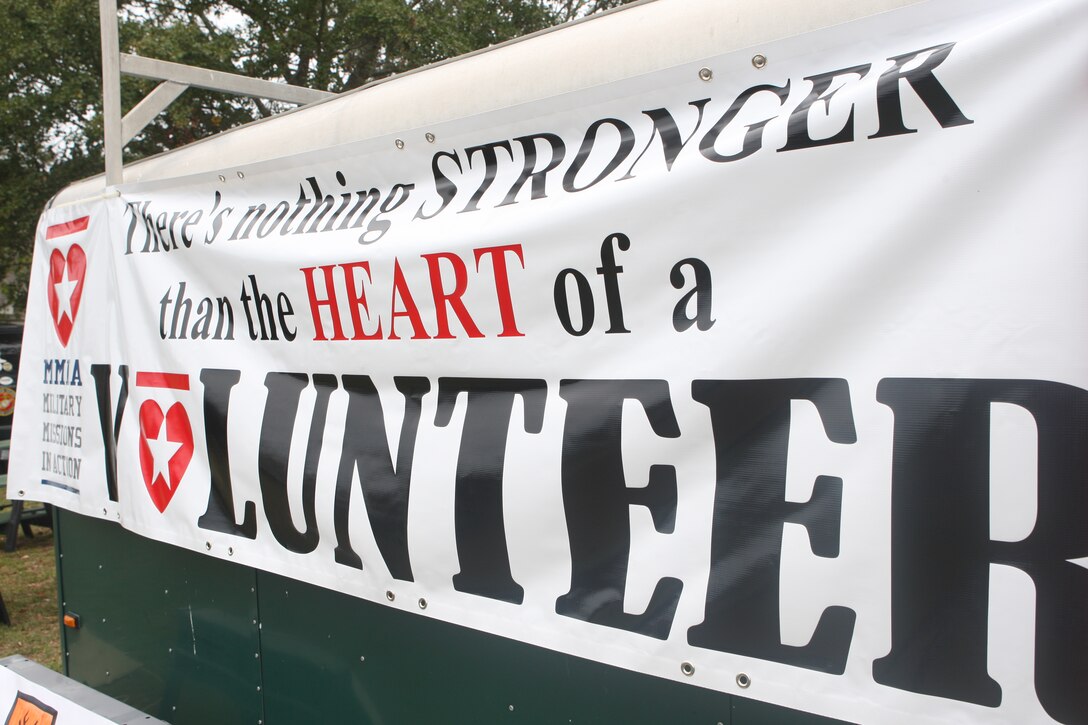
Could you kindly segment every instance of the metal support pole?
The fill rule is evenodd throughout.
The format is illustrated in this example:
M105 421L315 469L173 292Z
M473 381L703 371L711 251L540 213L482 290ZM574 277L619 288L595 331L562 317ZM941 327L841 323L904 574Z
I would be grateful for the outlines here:
M120 88L120 70L117 5L116 0L99 0L102 59L104 142L106 185L113 186L122 183L122 126Z

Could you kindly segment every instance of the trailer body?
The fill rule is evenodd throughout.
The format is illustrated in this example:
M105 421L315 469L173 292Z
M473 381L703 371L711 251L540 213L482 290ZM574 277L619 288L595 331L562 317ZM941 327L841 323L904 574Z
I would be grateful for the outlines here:
M1088 372L1085 349L1088 111L1088 8L1082 0L821 0L655 0L390 79L127 166L120 185L89 178L60 192L40 222L22 360L11 474L24 498L55 504L61 610L80 622L62 630L67 674L169 723L277 723L312 717L364 722L816 723L1087 722L1088 492Z

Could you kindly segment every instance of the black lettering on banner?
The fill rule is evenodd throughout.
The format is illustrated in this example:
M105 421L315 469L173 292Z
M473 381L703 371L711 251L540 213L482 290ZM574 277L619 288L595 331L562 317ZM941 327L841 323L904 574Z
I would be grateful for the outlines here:
M560 321L567 333L576 336L585 335L592 327L594 319L594 301L587 278L577 270L568 267L560 272L553 285L553 298ZM625 327L619 283L619 276L625 269L617 263L616 251L629 251L631 244L630 240L625 234L617 232L609 235L602 243L600 252L601 264L595 271L603 279L609 327L604 334L625 334L631 332ZM568 277L574 280L578 292L581 327L574 327L567 291L566 281Z
M267 237L280 225L290 212L291 206L286 200L280 200L261 220L256 232L257 237L262 239ZM321 230L328 231L328 228ZM333 219L337 216L334 214ZM338 178L342 178L341 174Z
M379 213L384 214L391 213L409 201L411 193L415 188L413 183L406 184L398 183L393 185L379 207ZM366 230L358 238L358 243L366 245L377 242L392 226L392 221L376 217L368 225ZM367 240L367 236L372 233L377 233L375 237Z
M588 128L574 160L564 175L562 185L566 192L579 192L590 188L603 180L617 168L627 158L634 147L635 141L634 132L626 122L613 118L605 118L594 122ZM618 131L620 137L618 146L606 165L594 179L581 188L575 185L577 175L586 164L597 140L600 128L605 125L610 125Z
M872 139L917 132L906 127L903 118L900 91L900 80L906 80L940 125L946 128L974 123L964 115L950 95L933 74L933 70L946 59L956 44L948 43L889 58L894 63L893 67L883 73L877 83L877 107L879 122L879 130L868 138ZM908 71L903 71L904 67L926 52L930 54L922 63Z
M566 332L573 336L582 336L589 332L593 325L595 314L594 303L591 289L587 278L579 270L568 268L561 271L554 282L553 293L555 307L561 324ZM568 277L574 280L578 295L579 305L580 327L574 327L567 291L566 281Z
M267 205L263 203L252 205L251 204L244 214L241 220L236 225L233 233L228 239L228 241L234 241L240 238L245 239L250 237L258 223L267 210ZM242 229L248 220L249 225Z
M311 186L313 201L313 206L306 213L302 220L292 233L296 234L307 233L316 233L320 224L336 205L336 199L331 195L323 193L316 178L312 176L305 179ZM327 224L327 228L331 228L337 220L334 214ZM337 172L342 180L344 174ZM246 238L250 235L247 231ZM340 184L344 185L343 179ZM307 223L311 225L307 228Z
M204 388L204 422L210 481L208 505L204 514L199 517L197 524L200 528L255 540L257 530L255 502L245 501L242 523L235 521L234 502L227 433L230 393L241 377L239 370L221 369L203 369L199 376Z
M204 236L203 244L211 244L215 241L222 229L225 222L224 217L229 216L233 211L234 207L225 207L220 210L218 210L223 198L221 192L217 191L214 194L214 202L211 210L209 213L211 217L211 230Z
M155 242L154 247L154 251L159 251L161 246L162 251L171 251L171 248L165 236L167 214L165 211L159 213L152 225L151 228Z
M1056 382L1027 380L909 379L891 378L880 381L876 398L893 409L895 419L892 477L892 649L886 657L874 661L873 678L878 683L903 690L995 707L1001 703L1001 687L987 673L990 566L994 564L1014 567L1031 576L1035 593L1035 687L1041 705L1053 718L1064 723L1088 723L1088 570L1074 561L1088 557L1088 445L1088 391ZM990 535L990 419L992 402L1018 405L1033 415L1037 430L1037 511L1034 530L1020 542L993 541Z
M682 289L685 282L684 267L690 267L694 278L694 287L682 296L675 306L673 313L673 326L676 331L683 332L695 324L700 331L708 331L715 323L712 314L712 281L710 268L705 262L697 258L687 258L675 263L670 272L670 283L677 290ZM693 297L695 301L695 317L690 316L688 311Z
M425 213L421 204L413 219L431 219L446 209L456 196L457 192L456 184L439 168L439 161L443 158L451 159L456 166L458 172L463 173L461 163L456 153L448 152L438 152L432 158L431 163L432 175L434 179L435 189L441 199L441 203L437 210L429 214Z
M524 159L522 171L509 190L505 198L498 206L504 206L516 203L516 197L525 184L531 180L531 200L546 198L546 177L548 173L558 167L564 159L565 151L565 144L560 137L552 133L544 133L514 138L522 146ZM543 169L535 169L537 159L536 144L537 140L545 141L551 146L551 157Z
M850 142L854 141L854 109L853 104L843 128L832 136L820 139L813 139L809 132L809 117L811 108L817 100L823 100L825 109L829 111L831 100L840 88L827 92L834 79L844 75L854 74L862 78L868 73L871 64L865 64L806 77L805 80L811 82L813 86L809 94L791 114L788 123L788 134L787 143L777 151L787 151Z
M299 193L293 210L283 223L279 231L279 236L284 236L294 233L291 226L302 212L305 207L311 201L306 194L305 188L301 183L298 185ZM341 225L341 229L345 227Z
M336 230L358 229L366 223L371 214L379 205L381 196L378 189L373 187L366 189L360 189L355 192L355 202L338 226Z
M313 374L316 396L306 446L301 493L305 530L300 532L293 523L287 489L287 477L292 438L302 390L308 386L309 376L304 373L272 373L266 374L265 385L268 392L261 430L258 457L258 474L266 517L274 537L287 550L298 553L309 553L315 549L319 540L315 506L317 474L327 417L329 396L338 386L336 376L327 374Z
M111 382L112 366L105 364L91 364L91 375L95 382L96 395L100 426L103 442L104 464L109 501L118 502L117 475L117 459L116 444L128 396L128 365L120 365L117 369L122 382L117 399L116 414L114 414L111 398Z
M333 558L338 563L361 570L363 561L351 546L349 530L349 509L353 476L358 472L364 503L377 546L392 577L404 581L414 581L408 546L408 509L411 474L423 396L430 391L430 382L425 377L395 377L394 384L404 398L405 410L400 432L396 464L394 468L387 437L381 400L370 376L346 375L342 379L348 401L344 427L345 432L335 490L334 526L337 543Z
M629 333L624 324L621 295L619 288L618 275L623 272L623 267L616 263L616 252L612 244L620 251L628 251L631 244L630 240L625 234L619 233L610 234L602 243L601 250L601 266L596 269L597 274L603 277L606 295L606 304L610 325L605 334Z
M712 99L706 98L694 101L688 103L698 111L696 122L687 138L682 138L676 122L669 110L665 108L661 108L643 111L643 114L649 117L653 123L653 128L649 139L643 150L629 168L626 174L618 180L632 178L634 168L650 148L656 135L660 137L667 170L671 171L674 162L679 154L695 134L702 122L705 106Z
M558 614L663 640L668 637L684 583L670 576L658 580L645 612L636 615L624 611L624 600L631 549L630 506L643 505L649 510L657 532L672 533L675 522L677 491L675 467L667 465L651 465L646 487L628 488L622 467L622 411L624 400L636 400L642 405L655 435L675 439L681 434L670 400L667 380L561 380L560 395L567 403L562 456L562 487L572 559L571 589L555 601Z
M148 251L149 229L146 219L150 201L144 201L140 206L138 202L126 202L125 209L125 213L131 215L131 219L126 232L125 254L128 255L132 254L133 243L138 225L142 227L145 243L145 247L143 251Z
M485 166L485 172L483 180L466 205L459 213L479 210L479 203L486 192L492 185L497 175L498 159L496 149L502 148L513 158L512 147L508 141L501 141L464 149L471 169L472 163L472 158L477 152L481 153Z
M784 86L778 86L763 84L750 87L741 93L722 116L703 137L700 142L700 151L705 158L714 162L730 162L740 160L753 154L762 148L763 138L763 129L776 115L747 126L741 150L734 154L724 155L715 151L715 145L723 132L736 117L750 98L761 92L768 92L777 96L780 104L784 104L788 98L790 90L790 84L788 80Z
M273 305L272 297L260 291L255 275L248 275L249 286L243 281L240 296L246 317L249 335L251 340L278 340L277 319L279 323L279 330L287 341L293 341L298 333L288 325L288 318L294 314L289 298L282 292L276 298L276 305ZM175 307L175 324L178 313Z
M710 408L717 472L711 548L711 565L704 622L689 629L688 642L692 645L839 675L844 673L857 613L843 605L826 607L807 646L783 645L780 624L781 556L784 522L805 526L815 555L827 558L838 557L842 486L841 479L822 475L816 479L809 503L785 501L787 460L792 400L810 400L816 407L829 440L845 445L857 442L847 382L841 379L783 379L779 380L697 380L692 383L692 398Z
M341 217L351 204L352 199L355 193L351 191L339 191L340 201L332 215L320 231L325 232L331 231ZM335 173L335 179L342 189L347 187L346 178L342 171L338 170ZM290 206L286 200L281 200L277 206L283 205L284 211L282 215L278 215L277 219L282 219L290 208ZM273 227L280 222L277 220L272 223ZM337 229L348 221L346 218Z
M203 210L197 209L187 216L181 227L181 235L183 243L186 248L190 248L194 240L193 234L187 233L190 228L199 224L203 216Z
M456 471L455 508L455 530L460 572L452 578L456 590L516 604L522 603L525 590L513 579L510 567L503 512L503 492L505 452L515 396L521 395L524 406L524 430L535 435L542 430L547 388L544 380L519 379L454 378L439 378L439 392L435 423L442 428L450 423L459 393L467 393L466 409Z

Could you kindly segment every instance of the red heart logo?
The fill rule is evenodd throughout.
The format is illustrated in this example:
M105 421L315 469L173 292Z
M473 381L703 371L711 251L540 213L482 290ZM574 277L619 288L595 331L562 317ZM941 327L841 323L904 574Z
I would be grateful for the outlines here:
M58 249L54 249L50 257L48 287L47 291L49 308L59 340L66 347L71 335L81 299L86 268L86 254L78 244L72 244L66 255Z
M187 413L181 403L174 403L164 416L158 403L153 400L146 400L141 406L139 415L140 427L139 449L141 469L146 487L155 506L162 513L169 504L181 482L192 456L194 448L192 430Z

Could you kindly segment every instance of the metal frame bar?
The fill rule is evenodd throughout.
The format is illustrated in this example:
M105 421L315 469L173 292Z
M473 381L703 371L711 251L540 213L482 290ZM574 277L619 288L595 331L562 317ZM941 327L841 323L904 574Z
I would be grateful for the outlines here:
M155 117L164 110L187 89L187 85L171 81L165 81L160 84L123 117L121 130L122 144L126 144L130 141Z
M311 103L335 95L333 93L238 75L128 54L120 54L120 69L123 74L159 80L171 81L189 86L235 94L301 104Z
M312 89L128 54L121 54L119 50L117 11L117 0L99 0L102 61L105 176L107 186L115 186L123 182L122 148L188 88L192 87L304 105L332 97L334 93ZM120 78L123 74L163 81L122 119L120 97Z

